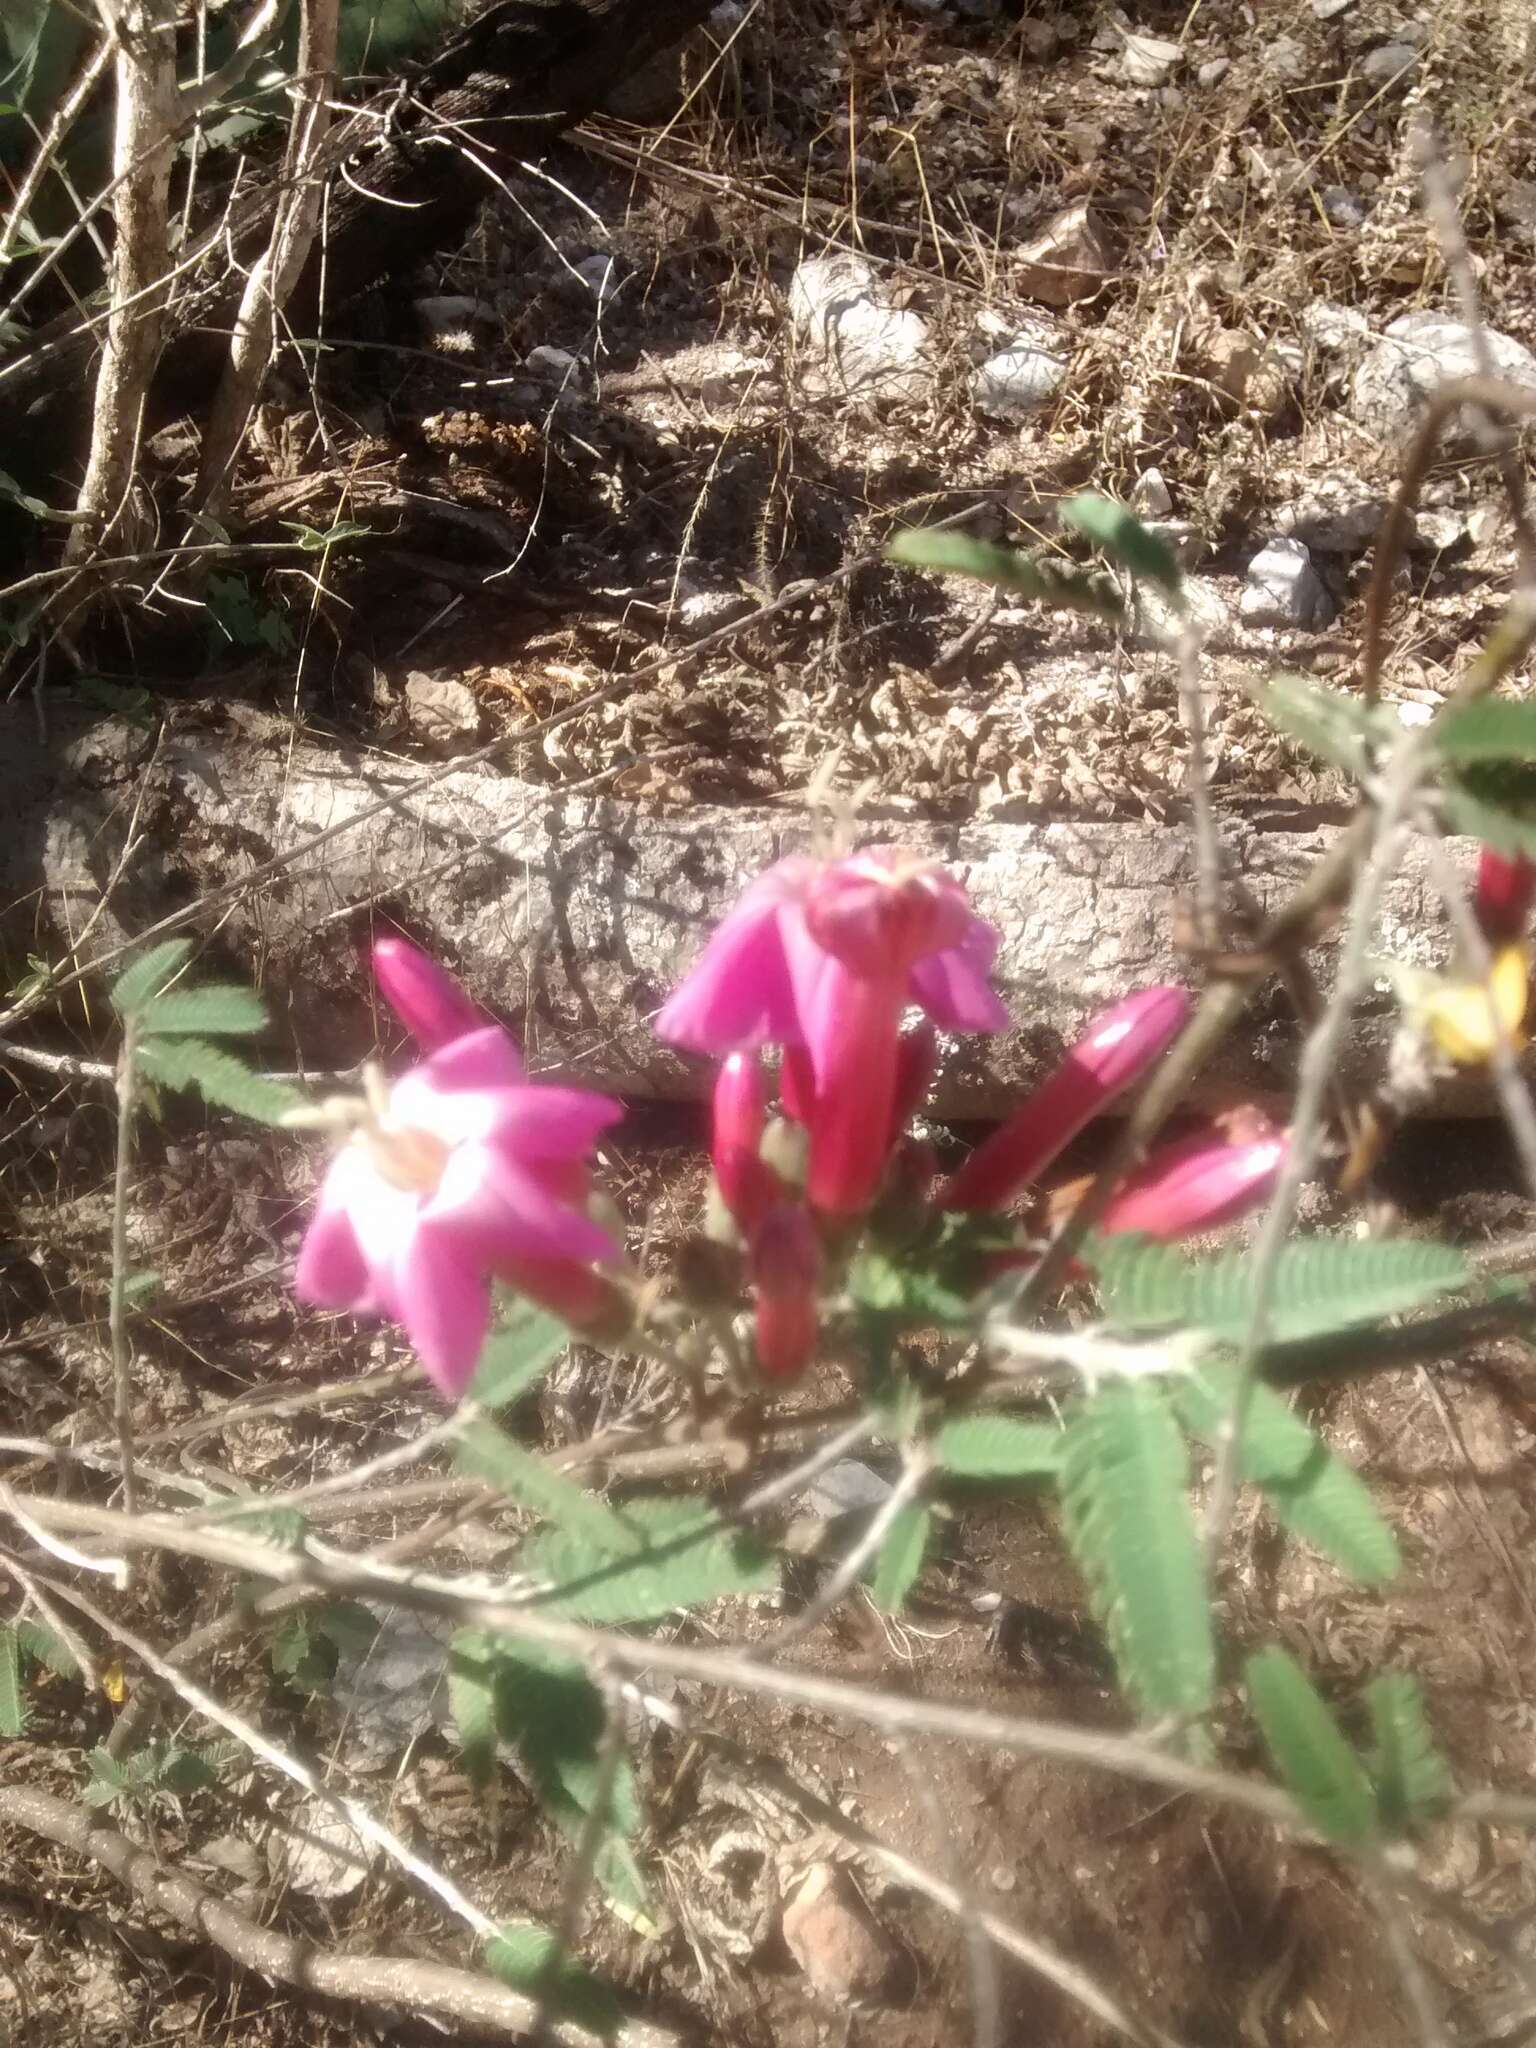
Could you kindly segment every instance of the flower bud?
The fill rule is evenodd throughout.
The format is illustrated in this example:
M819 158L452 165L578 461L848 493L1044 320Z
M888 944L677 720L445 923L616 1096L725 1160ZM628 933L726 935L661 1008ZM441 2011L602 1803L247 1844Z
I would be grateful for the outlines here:
M819 1326L819 1293L822 1265L820 1243L813 1223L805 1209L782 1203L768 1211L754 1233L750 1248L750 1269L755 1292L755 1323L757 1362L763 1376L773 1381L797 1378L813 1357Z
M1136 994L1100 1016L1062 1063L994 1135L983 1143L939 1192L939 1207L951 1210L993 1210L1005 1207L1046 1167L1095 1116L1102 1113L1158 1059L1182 1026L1189 1006L1184 990L1162 985Z
M552 1313L589 1341L603 1347L619 1344L634 1330L634 1304L627 1292L608 1274L573 1260L504 1258L497 1263L496 1276L525 1298Z
M1512 943L1522 937L1536 887L1536 864L1523 856L1506 857L1486 845L1481 849L1473 903L1475 917L1485 937L1496 947Z
M386 937L373 943L372 964L376 983L403 1025L427 1055L486 1026L487 1019L453 979L423 951L400 937Z
M1278 1132L1266 1138L1239 1144L1213 1144L1206 1138L1191 1138L1160 1149L1124 1182L1101 1219L1099 1228L1104 1234L1136 1232L1167 1242L1230 1222L1269 1198L1281 1169L1289 1140Z
M748 1233L782 1192L776 1175L760 1156L765 1120L764 1090L759 1060L755 1053L732 1053L720 1066L713 1094L711 1152L716 1184L729 1215Z

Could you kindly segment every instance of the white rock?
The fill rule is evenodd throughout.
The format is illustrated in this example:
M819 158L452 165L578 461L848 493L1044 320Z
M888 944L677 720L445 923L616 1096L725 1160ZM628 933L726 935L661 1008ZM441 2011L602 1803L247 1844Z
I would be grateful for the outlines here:
M311 1799L298 1806L287 1825L275 1828L267 1843L268 1863L273 1875L294 1890L316 1899L335 1900L348 1896L360 1887L369 1869L372 1853L362 1837L343 1816L322 1799Z
M1408 42L1393 42L1371 50L1360 63L1360 75L1367 85L1378 90L1403 82L1418 65L1420 52Z
M1310 67L1305 49L1295 38L1281 35L1270 39L1263 45L1262 63L1267 74L1278 83L1288 85L1299 84L1307 75Z
M1357 229L1363 225L1367 217L1366 208L1357 195L1343 186L1327 186L1320 192L1319 197L1324 213L1332 225L1348 230Z
M1373 543L1386 510L1387 499L1357 476L1344 473L1318 481L1293 502L1280 508L1275 516L1275 529L1280 536L1297 540L1315 553L1349 555L1360 553Z
M864 402L883 400L919 400L929 393L932 372L928 324L917 312L892 306L872 264L854 253L841 251L808 259L799 265L789 287L789 313L806 351L806 385L811 391L830 392Z
M1150 87L1162 85L1182 61L1184 54L1181 44L1134 32L1126 35L1121 61L1122 74L1133 84Z
M1086 200L1058 213L1019 251L1017 281L1020 291L1026 296L1052 306L1066 306L1101 289L1110 271L1110 259Z
M1300 322L1305 337L1321 352L1332 355L1358 354L1372 340L1368 318L1356 309L1332 302L1314 301L1302 310Z
M1203 640L1228 624L1228 609L1218 589L1207 579L1188 575L1183 582L1184 611L1178 610L1160 587L1147 581L1136 584L1130 635L1138 644L1160 648L1174 647L1188 624Z
M1241 619L1249 625L1305 629L1328 624L1335 614L1332 602L1313 566L1309 550L1301 541L1289 538L1272 539L1250 563L1239 607Z
M1354 4L1354 0L1311 0L1311 10L1315 18L1325 22L1336 18L1346 12Z
M534 347L524 359L526 368L535 375L562 383L575 378L579 367L577 358L566 350L546 344Z
M832 1465L815 1480L802 1497L812 1511L828 1517L876 1509L883 1505L893 1490L893 1484L861 1460L845 1458Z
M1470 518L1463 510L1444 509L1421 509L1415 515L1411 544L1420 551L1440 554L1455 548L1470 538Z
M1064 382L1069 368L1066 339L1054 325L1041 321L1019 330L1007 347L977 367L973 374L973 400L978 410L987 416L1005 419L1026 417L1048 402Z
M1173 512L1173 502L1160 468L1150 467L1140 475L1132 490L1130 500L1132 508L1143 520L1167 518Z
M1356 419L1388 441L1400 441L1413 431L1434 389L1444 382L1477 373L1473 331L1463 322L1445 314L1426 310L1407 314L1394 321L1359 366L1354 379L1351 404ZM1536 356L1520 342L1493 329L1483 330L1495 375L1536 391ZM1464 414L1460 425L1450 422L1443 446L1465 445L1469 433Z
M1211 87L1220 83L1231 69L1231 59L1226 56L1218 56L1199 65L1196 76L1201 87Z
M407 677L404 693L408 720L421 741L444 753L462 749L478 738L481 722L481 708L472 691L461 680L415 671Z

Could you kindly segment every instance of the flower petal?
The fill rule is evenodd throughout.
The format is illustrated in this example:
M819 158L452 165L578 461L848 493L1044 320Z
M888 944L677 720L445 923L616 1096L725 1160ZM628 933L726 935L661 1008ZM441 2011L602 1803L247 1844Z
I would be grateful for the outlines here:
M1198 1137L1160 1148L1122 1185L1098 1225L1103 1233L1138 1232L1167 1242L1232 1221L1270 1196L1288 1148L1284 1135L1278 1135L1242 1144L1216 1144Z
M371 949L375 980L402 1023L428 1054L468 1034L475 1034L485 1026L485 1017L454 980L430 956L403 938L392 936L378 940Z
M602 1132L622 1120L626 1112L621 1103L595 1092L549 1085L531 1085L498 1095L495 1121L485 1136L504 1152L527 1161L584 1158Z
M299 1251L293 1288L298 1298L319 1307L337 1310L356 1310L370 1298L370 1275L346 1201L347 1175L340 1172L345 1154L333 1161L321 1189L313 1216Z
M451 1153L438 1187L423 1207L422 1222L439 1234L450 1230L467 1255L488 1269L504 1258L610 1260L618 1255L610 1237L586 1216L558 1200L533 1173L517 1165L492 1145L463 1145Z
M779 923L782 910L805 888L815 864L795 857L780 863L754 883L714 932L699 960L659 1013L653 1028L662 1040L698 1051L719 1054L768 1042L792 1042L799 1034Z
M455 1399L462 1395L471 1380L489 1328L491 1308L489 1279L452 1232L425 1225L416 1232L397 1275L400 1320L427 1373L444 1394Z
M962 1033L993 1033L1008 1028L1008 1011L988 979L1000 939L993 926L975 917L959 944L915 962L909 971L908 984L912 1000L918 1003L941 1030Z

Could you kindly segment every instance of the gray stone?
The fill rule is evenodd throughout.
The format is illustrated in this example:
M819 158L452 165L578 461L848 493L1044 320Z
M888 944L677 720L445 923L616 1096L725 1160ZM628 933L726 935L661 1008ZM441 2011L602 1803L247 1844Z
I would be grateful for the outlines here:
M1275 531L1281 536L1302 542L1312 552L1348 556L1362 552L1373 543L1388 505L1385 495L1356 476L1344 473L1320 480L1294 502L1281 507L1274 516Z
M1285 85L1299 84L1307 77L1311 67L1304 46L1294 38L1282 35L1266 40L1262 47L1262 64L1267 75L1276 82Z
M524 360L525 367L536 376L564 384L574 380L579 370L578 358L568 351L551 345L541 344L530 350Z
M821 1474L802 1497L812 1511L830 1518L851 1513L866 1512L880 1508L893 1492L893 1483L862 1461L850 1458L840 1460Z
M1355 0L1311 0L1311 11L1316 19L1326 22L1337 18L1346 12L1355 4Z
M1314 568L1308 548L1298 539L1278 538L1269 542L1249 564L1246 586L1239 603L1240 616L1247 625L1308 629L1329 623L1334 615L1334 605Z
M1356 370L1350 404L1357 419L1388 443L1399 443L1412 434L1433 392L1442 383L1476 374L1478 367L1474 332L1461 320L1440 312L1425 310L1407 314L1393 321ZM1483 332L1494 374L1536 392L1536 354L1511 337L1486 327ZM1473 438L1464 410L1459 421L1448 422L1442 448L1465 448Z
M617 290L620 282L617 263L613 256L599 253L592 255L574 266L575 274L601 304L611 298Z
M1354 308L1327 301L1312 301L1301 313L1301 326L1305 337L1320 351L1329 355L1344 356L1357 354L1371 343L1371 328L1367 317Z
M1140 475L1131 493L1131 507L1143 520L1167 518L1173 512L1173 502L1161 470L1152 466Z
M1124 77L1134 85L1153 87L1163 85L1183 59L1184 53L1181 44L1152 36L1134 32L1126 35L1121 57L1121 67Z
M1407 42L1397 41L1372 49L1360 62L1360 75L1368 86L1379 91L1406 82L1419 63L1419 49Z
M1207 60L1199 66L1196 74L1199 85L1208 88L1215 86L1223 80L1231 69L1231 59L1223 55Z
M1328 186L1321 190L1319 197L1324 213L1332 225L1349 230L1360 228L1367 218L1367 210L1358 197L1347 188L1340 186Z
M790 316L804 350L803 374L807 390L814 395L835 394L861 402L921 400L931 389L932 369L927 322L916 312L894 306L874 266L854 252L838 251L804 260L795 271L788 294Z
M977 367L973 374L973 400L978 411L992 417L1007 419L1027 416L1051 400L1066 379L1069 367L1067 338L1053 324L1041 321L1020 330L1008 346Z
M464 752L479 736L482 711L472 691L463 682L451 677L436 677L419 671L410 673L405 684L406 713L413 731L424 743L443 753Z

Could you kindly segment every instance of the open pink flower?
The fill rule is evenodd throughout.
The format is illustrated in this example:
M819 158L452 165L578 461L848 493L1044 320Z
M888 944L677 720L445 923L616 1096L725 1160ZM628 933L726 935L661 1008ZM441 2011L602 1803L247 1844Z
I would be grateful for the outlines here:
M970 1156L939 1192L939 1206L949 1210L986 1211L1004 1208L1048 1166L1083 1129L1159 1058L1182 1026L1189 1008L1186 992L1170 985L1141 991L1099 1016L1063 1061L1008 1120Z
M611 1238L585 1215L586 1158L599 1134L623 1114L620 1105L592 1092L529 1084L510 1038L495 1026L460 1035L388 1088L378 1076L367 1102L332 1106L331 1120L348 1133L328 1172L298 1260L294 1289L301 1299L326 1308L383 1316L401 1323L432 1380L450 1397L462 1395L473 1374L490 1322L492 1279L502 1278L567 1316L594 1317L611 1297L591 1267L617 1257Z
M856 1215L868 1206L883 1172L901 1076L900 1027L907 1005L917 1003L940 1029L961 1032L1001 1030L1008 1017L987 978L999 942L997 932L971 911L962 884L935 862L883 845L828 864L792 856L759 878L717 928L697 965L660 1012L655 1029L666 1041L717 1056L774 1042L788 1049L781 1079L787 1106L811 1133L808 1200L825 1215Z
M1282 1133L1233 1145L1197 1136L1162 1147L1122 1184L1101 1219L1098 1227L1104 1234L1138 1232L1168 1242L1233 1221L1270 1197L1285 1157L1288 1142Z

